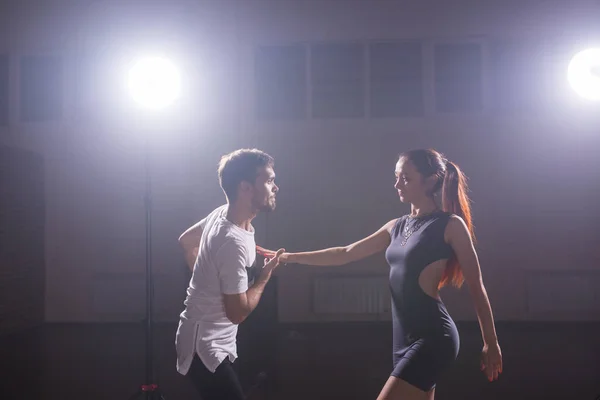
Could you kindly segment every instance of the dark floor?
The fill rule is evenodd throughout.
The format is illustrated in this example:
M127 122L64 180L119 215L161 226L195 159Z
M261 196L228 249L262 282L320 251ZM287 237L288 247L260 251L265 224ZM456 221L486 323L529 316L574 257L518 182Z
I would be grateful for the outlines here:
M127 399L136 392L144 377L144 325L97 324L85 325L48 325L18 334L0 337L0 373L2 388L0 399L73 400ZM349 323L345 324L280 325L274 330L240 331L240 368L246 383L263 368L270 374L266 391L268 399L375 399L390 370L391 325L385 323ZM489 384L478 368L478 357L481 343L477 324L458 324L461 335L461 350L458 362L438 386L436 399L501 399L505 400L530 399L595 400L600 393L600 324L564 324L498 323L498 331L504 355L504 372L499 381ZM167 400L198 398L190 384L175 371L174 335L177 324L161 324L155 329L156 362L161 388Z

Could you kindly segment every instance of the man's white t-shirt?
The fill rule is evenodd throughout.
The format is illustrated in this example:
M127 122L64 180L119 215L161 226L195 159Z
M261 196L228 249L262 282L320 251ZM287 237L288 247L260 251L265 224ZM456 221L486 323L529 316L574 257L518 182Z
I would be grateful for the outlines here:
M237 357L237 348L236 339L238 327L227 318L223 302L223 294L236 294L246 292L248 288L248 276L246 268L251 268L256 258L254 230L248 231L241 228L226 219L228 205L223 205L212 212L200 222L202 232L198 255L187 291L184 310L180 315L180 321L176 336L177 370L183 375L187 374L195 353L210 371L214 372L227 356L232 363Z

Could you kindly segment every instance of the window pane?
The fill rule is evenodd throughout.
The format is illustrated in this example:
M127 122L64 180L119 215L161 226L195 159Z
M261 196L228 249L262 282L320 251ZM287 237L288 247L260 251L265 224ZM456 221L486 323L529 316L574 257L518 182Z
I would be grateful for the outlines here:
M364 99L365 95L364 84L364 58L363 47L359 44L324 44L313 46L311 56L312 110L314 118L355 118L364 116Z
M26 56L21 59L21 77L20 81L21 89L21 120L32 122L59 120L62 115L63 92L62 87L62 63L60 58L52 56Z
M461 44L441 44L435 46L435 84L436 110L440 112L458 112L479 111L482 107L482 55L481 46L476 43L465 43Z
M423 114L423 76L422 47L420 43L382 43L370 45L370 75L371 117L381 117L419 116Z
M545 109L552 106L552 100L556 98L554 93L562 80L566 81L566 70L559 70L555 77L556 66L563 66L562 60L553 60L549 54L560 56L559 46L555 44L550 50L542 43L531 43L499 41L492 44L491 49L491 55L493 98L494 105L497 110L512 113L528 112Z
M9 57L6 55L0 55L0 126L7 126L9 117Z
M292 46L282 46L262 47L256 50L255 65L255 92L256 114L259 119L302 119L306 117L306 52L303 46L296 45Z

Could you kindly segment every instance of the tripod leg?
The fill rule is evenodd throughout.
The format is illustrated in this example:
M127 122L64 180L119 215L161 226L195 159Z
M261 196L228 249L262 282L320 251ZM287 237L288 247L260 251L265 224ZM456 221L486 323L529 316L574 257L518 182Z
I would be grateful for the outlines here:
M141 389L139 390L129 398L129 400L133 400L142 398L145 394L145 392Z
M143 399L148 400L166 400L164 396L159 389L158 385L153 384L151 385L144 385L133 395L128 400L139 400Z
M152 389L151 390L148 394L149 394L149 399L152 400L166 400L164 396L157 385L153 385Z

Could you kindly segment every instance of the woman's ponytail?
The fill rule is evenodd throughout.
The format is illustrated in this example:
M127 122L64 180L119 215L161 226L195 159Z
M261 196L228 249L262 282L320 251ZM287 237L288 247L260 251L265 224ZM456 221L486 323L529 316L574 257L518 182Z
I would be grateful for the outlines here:
M468 188L465 176L457 165L450 161L446 161L446 172L443 180L442 189L442 207L443 211L455 214L463 219L471 235L473 241L475 241L474 231L472 221L470 202L467 192ZM439 285L440 288L450 283L458 288L462 285L464 278L457 259L454 255L449 261Z

